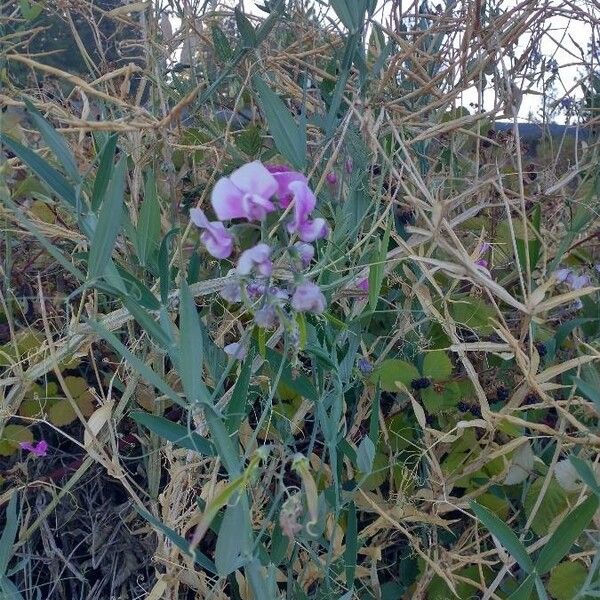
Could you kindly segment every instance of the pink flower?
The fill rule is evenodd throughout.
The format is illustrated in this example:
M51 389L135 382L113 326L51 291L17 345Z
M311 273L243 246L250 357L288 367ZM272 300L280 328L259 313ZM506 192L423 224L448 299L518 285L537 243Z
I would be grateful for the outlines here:
M201 241L209 253L216 258L223 259L231 255L233 248L233 237L229 231L219 222L209 222L204 213L201 209L194 208L190 210L190 218L195 225L204 230L199 237Z
M270 199L278 190L279 186L276 179L264 166L260 161L253 161L233 171L229 177L224 177L219 180L213 189L211 199L212 205L217 216L221 220L240 218L245 218L249 220L263 220L267 214L276 209Z
M326 175L326 179L329 185L336 185L338 180L337 176L335 172L331 171Z
M41 440L37 443L25 442L20 442L19 447L24 450L28 450L32 454L38 457L46 456L48 448L48 444L45 440Z
M307 268L314 257L315 251L314 247L312 245L302 242L297 242L294 244L294 248L298 255L302 264L303 268Z
M279 319L276 311L273 306L268 305L256 311L254 315L254 320L257 325L262 328L266 329L270 329L278 325Z
M240 256L237 267L238 274L243 275L249 275L255 267L259 273L267 277L271 275L273 267L272 263L270 259L271 249L266 243L260 243L255 246L244 251Z
M242 360L246 357L247 352L246 348L242 346L239 342L235 342L225 346L223 349L225 353L235 359Z
M270 172L277 182L278 186L277 195L279 199L280 206L283 208L287 208L293 198L293 193L289 187L290 183L295 182L299 182L307 184L307 179L304 174L292 170L288 167L284 165L266 165L266 169Z
M369 290L369 284L368 277L364 277L366 278L363 278L357 282L357 288L362 291L364 292L368 292Z
M310 312L318 314L324 312L326 305L326 300L319 287L319 286L311 282L304 282L297 287L292 297L291 304L293 309L299 312Z
M294 217L292 222L288 224L288 231L291 233L297 233L300 239L305 242L312 242L327 236L329 229L325 220L321 218L310 220L309 216L316 205L316 198L310 189L306 184L299 182L293 182L288 185L294 196Z

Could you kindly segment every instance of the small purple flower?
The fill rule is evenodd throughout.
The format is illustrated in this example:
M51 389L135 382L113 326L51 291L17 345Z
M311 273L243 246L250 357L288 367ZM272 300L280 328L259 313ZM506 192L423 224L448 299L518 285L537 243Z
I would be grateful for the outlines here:
M554 275L557 281L560 283L567 281L567 280L571 274L572 273L570 269L567 268L563 268L556 271L555 271Z
M226 300L231 303L236 303L241 302L242 298L240 285L238 281L232 281L227 283L226 283L220 291L220 295Z
M48 448L48 444L45 440L41 440L37 443L25 442L20 442L19 447L24 450L28 450L32 454L38 457L46 456Z
M291 304L293 309L299 312L311 312L317 314L321 313L325 310L326 304L325 298L318 285L307 281L298 286L292 297Z
M367 375L371 374L374 368L372 364L367 357L360 357L357 362L357 366L359 370L363 375Z
M237 268L237 273L241 275L247 275L251 273L255 267L261 275L268 277L272 274L273 265L270 259L271 249L266 243L260 243L255 246L244 251L239 258Z
M285 290L276 286L270 286L269 293L270 297L274 299L276 303L280 305L289 300L289 293Z
M567 283L570 285L571 289L575 290L580 289L590 284L590 278L586 275L577 275L573 274L567 279Z
M266 285L255 280L248 283L246 287L246 291L250 299L255 300L263 296L266 290Z
M190 210L190 218L194 224L203 230L200 236L200 240L210 254L216 258L221 259L227 258L232 254L234 238L221 222L209 222L204 213L201 209L194 208Z
M247 349L238 342L234 342L225 346L223 349L226 354L235 359L239 360L243 360L247 353Z
M489 264L487 260L482 258L480 258L475 261L475 265L479 266L487 270L488 268L488 264Z
M307 243L301 242L296 242L293 246L299 257L302 264L303 268L307 268L310 264L314 256L315 250L313 246Z
M357 288L363 292L368 292L369 290L369 282L368 277L367 277L360 279L357 283Z
M326 178L328 184L332 186L336 185L338 180L337 175L335 172L331 171L332 172L327 173Z
M264 166L260 161L253 161L233 171L229 177L224 177L219 180L213 189L211 199L212 205L218 218L222 220L240 218L245 218L249 220L263 220L267 214L276 209L270 199L279 189L278 183L274 177Z
M279 199L279 203L282 208L287 208L292 200L293 198L293 193L289 187L290 183L295 182L299 182L307 184L307 179L304 174L292 170L288 167L280 164L274 165L265 165L266 168L275 179L278 185L277 195Z
M278 325L279 319L276 311L273 306L266 306L256 311L254 315L254 320L256 324L260 327L265 329L269 329L273 328Z
M288 231L291 233L297 233L300 239L305 242L312 242L327 236L329 229L325 220L320 217L311 221L309 218L310 214L316 205L316 198L310 189L306 184L299 182L293 182L288 186L294 195L294 217L292 222L288 224Z

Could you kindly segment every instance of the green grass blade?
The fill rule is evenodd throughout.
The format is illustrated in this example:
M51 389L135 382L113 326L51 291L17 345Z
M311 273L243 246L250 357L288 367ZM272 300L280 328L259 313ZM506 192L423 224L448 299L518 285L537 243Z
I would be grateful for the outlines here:
M541 576L548 572L561 561L564 556L566 556L572 546L588 524L589 524L599 506L599 499L595 496L591 496L568 514L566 518L559 525L541 551L535 566L537 572Z
M230 434L235 433L238 429L243 419L245 418L248 404L248 392L252 371L253 353L249 353L245 360L240 373L235 384L231 399L227 406L225 426Z
M260 77L253 77L253 85L258 95L258 100L278 150L296 169L303 170L306 165L306 129L299 126L282 100Z
M91 203L92 210L96 213L99 209L103 200L114 170L114 157L118 138L117 134L113 134L107 140L102 149L100 156L100 160L97 173L95 178L92 192Z
M125 157L119 161L107 191L107 200L102 206L92 241L89 255L88 272L89 278L94 279L104 274L113 251L121 226L125 187L125 176L127 163Z
M165 418L147 413L139 410L131 411L129 416L136 422L165 439L180 447L185 448L205 456L216 456L215 447L210 441L180 424L172 422Z
M570 461L573 465L582 481L595 493L598 498L600 498L600 486L598 483L594 472L587 462L574 455L570 457Z
M54 153L57 158L64 168L68 176L78 185L81 181L81 176L74 157L64 137L59 133L55 129L42 115L28 99L24 99L25 104L32 120L48 146Z
M136 233L136 249L140 265L147 266L150 258L151 258L158 246L161 225L160 220L160 209L154 173L150 172L146 177L144 200L141 206Z
M19 524L18 511L18 494L15 490L11 496L6 509L6 516L4 529L0 538L0 576L5 576L12 554L13 545L16 537Z
M533 563L526 549L511 529L500 519L489 510L473 501L470 501L470 507L477 517L484 525L500 542L509 553L527 573L532 573L534 569Z
M344 554L346 584L349 588L353 589L357 561L358 545L358 527L356 509L354 502L350 502L347 514L348 515L346 533L346 548Z
M536 579L535 574L530 574L512 594L510 595L509 600L530 600L535 585Z

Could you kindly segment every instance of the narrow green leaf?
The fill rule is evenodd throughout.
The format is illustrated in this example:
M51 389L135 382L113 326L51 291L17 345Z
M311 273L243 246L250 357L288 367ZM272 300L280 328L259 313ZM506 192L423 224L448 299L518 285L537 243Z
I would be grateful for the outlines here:
M375 311L381 290L385 272L385 263L388 249L392 219L388 217L385 233L383 239L378 242L378 251L375 257L375 261L369 270L369 310Z
M572 454L570 461L573 465L582 481L595 493L598 498L600 498L600 486L598 483L594 472L587 462Z
M373 441L366 435L362 440L357 451L357 465L362 475L367 475L371 473L376 450Z
M256 33L254 28L244 13L237 7L235 7L234 12L236 22L238 30L242 39L243 47L247 49L256 47L257 42Z
M206 403L210 402L210 397L202 379L203 352L202 333L195 303L186 281L181 281L180 299L179 328L180 332L179 343L179 351L177 359L178 369L189 404Z
M213 562L201 552L196 549L192 550L189 543L181 536L173 530L153 516L152 514L137 506L135 507L138 513L156 529L161 532L174 544L187 555L192 557L199 566L214 574L217 574L217 569Z
M266 357L273 373L278 373L283 359L284 363L281 378L281 382L293 389L300 395L305 398L312 401L317 402L319 398L319 394L310 380L304 375L293 374L288 360L284 358L281 354L269 348L266 348Z
M573 381L576 385L578 390L586 396L590 400L593 402L597 411L600 412L600 389L579 378L575 377L574 376Z
M510 595L509 600L530 600L535 584L536 580L536 576L532 573L525 579L517 589Z
M166 418L154 415L139 410L135 410L130 413L130 417L135 421L161 437L171 442L176 445L198 453L205 456L216 456L215 447L210 441L180 424L170 421Z
M215 551L215 564L220 575L226 576L245 565L252 556L252 542L248 520L248 509L244 510L244 502L237 501L226 507L219 529Z
M560 562L564 556L566 556L572 546L588 524L589 524L599 506L599 499L595 496L591 496L568 514L551 536L540 553L536 565L536 570L540 576L544 575Z
M500 542L509 553L527 573L532 573L534 569L533 563L526 549L511 529L500 519L489 510L473 501L470 501L470 507L477 517L484 525Z
M162 323L158 322L139 305L130 298L124 298L123 303L138 323L160 348L166 353L172 354L175 350L175 343L170 330L165 330Z
M301 127L295 122L294 118L284 103L259 76L255 76L252 81L257 93L260 106L268 124L276 146L280 153L291 162L294 167L300 170L304 169L306 162L306 129Z
M65 177L56 170L36 153L0 131L0 140L6 146L19 158L28 165L39 178L43 182L58 195L60 199L67 203L71 209L76 208L77 204L77 196L74 187L67 181Z
M225 424L227 429L230 434L236 432L247 413L249 384L252 372L253 353L249 353L244 362L234 387L231 398L227 406L227 414Z
M93 237L89 254L88 275L91 280L103 275L113 251L114 246L121 227L125 187L125 176L127 163L125 156L119 162L108 188L106 201L102 205L96 228Z
M170 240L179 232L179 228L173 228L165 235L161 242L158 259L158 266L160 282L160 291L161 301L165 306L168 302L168 298L171 287L171 270L169 266L170 258Z
M242 468L240 459L233 442L224 425L221 415L216 412L210 404L205 404L203 408L205 417L211 433L212 440L225 467L228 473L232 477L237 477L241 472Z
M15 490L11 496L6 509L5 527L0 538L0 576L4 576L7 571L8 565L12 556L13 545L16 537L19 524L19 519L17 515L18 499L18 494Z
M7 576L0 577L0 591L5 595L1 597L8 599L9 600L24 600L23 596L18 589Z
M24 98L24 102L28 110L30 117L48 146L54 153L57 158L64 168L68 176L76 183L80 183L81 179L80 173L73 155L64 137L59 133L55 129L41 114L33 104L28 99Z
M347 512L346 546L344 557L346 584L351 590L354 586L354 580L357 561L358 545L358 530L356 508L354 502L350 502Z
M100 323L96 321L88 320L87 323L97 334L108 342L142 377L146 382L154 386L174 402L180 405L185 406L184 402L172 388L158 375L147 365L130 351L127 347L123 345L117 337Z
M227 62L231 58L233 51L227 37L218 25L213 25L211 28L213 44L216 56L223 62Z
M141 266L147 266L149 260L158 246L158 242L160 233L160 208L156 186L154 172L150 171L146 177L144 200L141 206L136 233L136 249L139 261Z
M91 200L91 206L93 211L98 212L103 200L114 170L114 157L118 138L117 134L112 134L107 140L102 149L100 156L100 160L94 183Z

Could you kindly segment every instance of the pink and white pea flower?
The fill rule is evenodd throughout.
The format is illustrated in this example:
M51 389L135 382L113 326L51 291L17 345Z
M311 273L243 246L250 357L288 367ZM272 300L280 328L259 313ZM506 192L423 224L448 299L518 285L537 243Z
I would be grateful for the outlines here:
M277 195L279 199L279 203L282 208L287 208L293 199L293 193L289 187L292 182L308 183L306 176L299 172L295 171L284 165L277 164L273 165L266 165L266 169L270 172L277 182L278 186Z
M328 235L329 229L325 220L321 218L317 218L313 220L309 219L310 214L316 205L316 198L313 193L307 185L301 182L295 181L288 185L294 196L294 216L292 221L288 225L288 229L289 233L297 233L300 239L304 242L312 242L318 239L322 239Z
M212 191L211 200L215 213L220 220L225 220L239 218L245 218L251 221L261 221L271 212L276 209L271 199L279 190L279 185L276 179L262 163L257 160L242 166L234 171L227 177L221 178L216 184Z
M309 312L319 314L325 310L326 304L326 300L319 287L319 286L314 283L306 281L298 285L292 297L291 302L292 308L298 312Z
M268 277L272 274L273 265L270 259L271 249L266 243L260 243L246 250L240 255L236 271L240 275L249 275L255 268L263 276Z
M195 208L190 210L190 218L194 224L203 230L200 236L200 240L210 254L215 258L222 259L229 257L233 250L233 245L234 239L231 233L226 229L222 223L217 221L213 222L208 221L204 213L201 209Z

